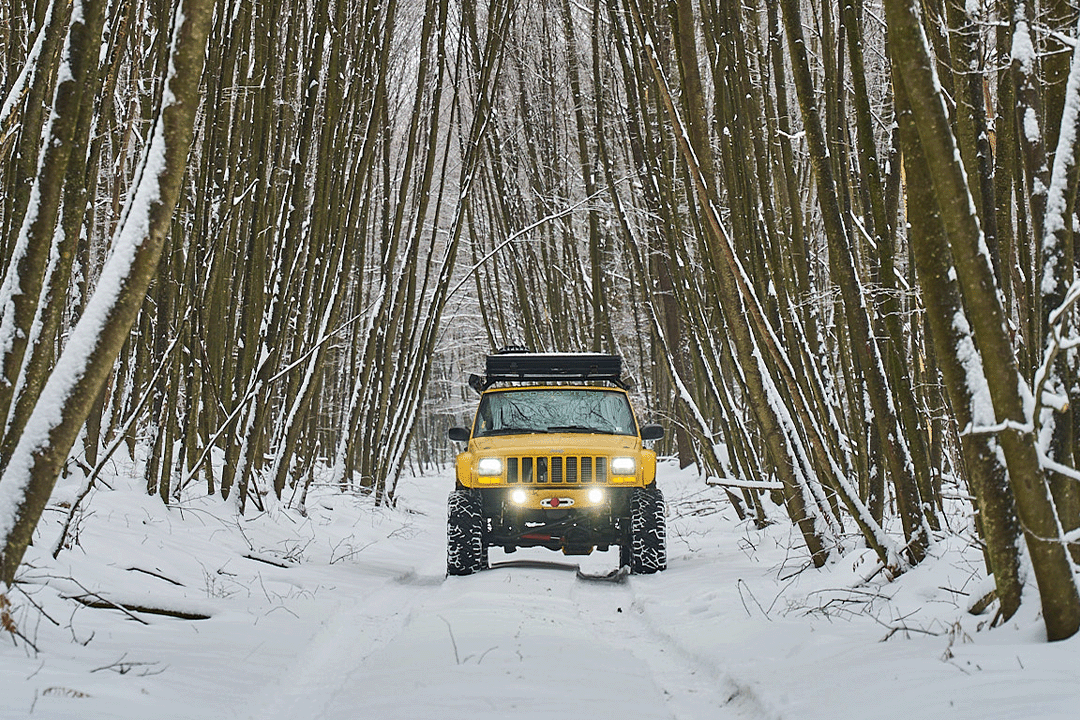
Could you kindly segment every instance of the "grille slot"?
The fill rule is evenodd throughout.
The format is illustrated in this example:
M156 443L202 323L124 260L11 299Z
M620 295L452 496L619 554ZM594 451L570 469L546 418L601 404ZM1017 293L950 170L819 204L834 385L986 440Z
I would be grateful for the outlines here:
M551 483L562 483L564 480L564 475L563 468L564 458L557 456L550 457L549 466L549 478Z
M604 456L523 456L506 458L506 481L510 484L539 484L556 483L561 484L584 483L605 483L609 481L609 459Z

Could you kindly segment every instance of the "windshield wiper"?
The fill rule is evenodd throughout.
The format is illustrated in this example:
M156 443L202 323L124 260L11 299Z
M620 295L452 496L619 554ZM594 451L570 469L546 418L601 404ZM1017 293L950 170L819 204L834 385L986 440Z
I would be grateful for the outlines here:
M593 427L577 425L568 425L566 426L549 426L547 430L549 432L572 432L598 434L610 434L610 431L603 429Z
M512 434L522 434L547 433L548 430L533 428L504 427L490 430L483 432L481 436L503 435Z

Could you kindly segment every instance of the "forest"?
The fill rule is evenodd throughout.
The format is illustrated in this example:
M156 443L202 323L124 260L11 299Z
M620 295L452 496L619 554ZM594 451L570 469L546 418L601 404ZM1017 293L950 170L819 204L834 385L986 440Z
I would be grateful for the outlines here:
M491 350L519 344L537 351L617 352L631 370L639 405L672 430L659 449L721 487L742 518L793 524L817 568L854 532L876 554L881 574L895 578L922 562L949 527L944 502L965 502L996 589L982 600L1002 622L1025 603L1039 603L1049 640L1067 639L1080 629L1080 456L1075 258L1080 109L1080 13L1069 0L579 0L15 0L0 5L0 418L0 577L10 588L58 477L82 475L88 492L115 453L137 459L163 515L184 491L217 496L240 516L273 500L301 508L315 478L390 506L402 472L452 460L446 429L463 421L473 401L463 380Z

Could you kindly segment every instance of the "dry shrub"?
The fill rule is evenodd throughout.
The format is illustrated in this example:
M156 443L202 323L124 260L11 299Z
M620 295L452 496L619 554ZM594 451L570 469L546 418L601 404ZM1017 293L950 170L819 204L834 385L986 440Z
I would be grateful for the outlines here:
M11 608L11 604L5 594L0 593L0 627L13 635L17 635L17 627L10 613Z

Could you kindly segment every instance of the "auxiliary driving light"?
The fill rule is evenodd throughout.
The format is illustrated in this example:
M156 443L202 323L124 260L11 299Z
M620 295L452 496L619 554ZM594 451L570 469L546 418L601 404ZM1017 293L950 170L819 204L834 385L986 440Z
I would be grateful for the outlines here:
M511 495L511 499L515 504L519 505L523 505L527 500L527 496L526 491L519 489L513 491Z
M611 460L610 467L612 475L633 475L637 469L634 457L616 457Z
M588 500L592 503L596 504L601 502L604 498L604 493L602 489L598 488L591 488L588 492Z
M477 475L489 477L502 475L502 461L498 458L490 457L482 458L478 461L477 470Z

